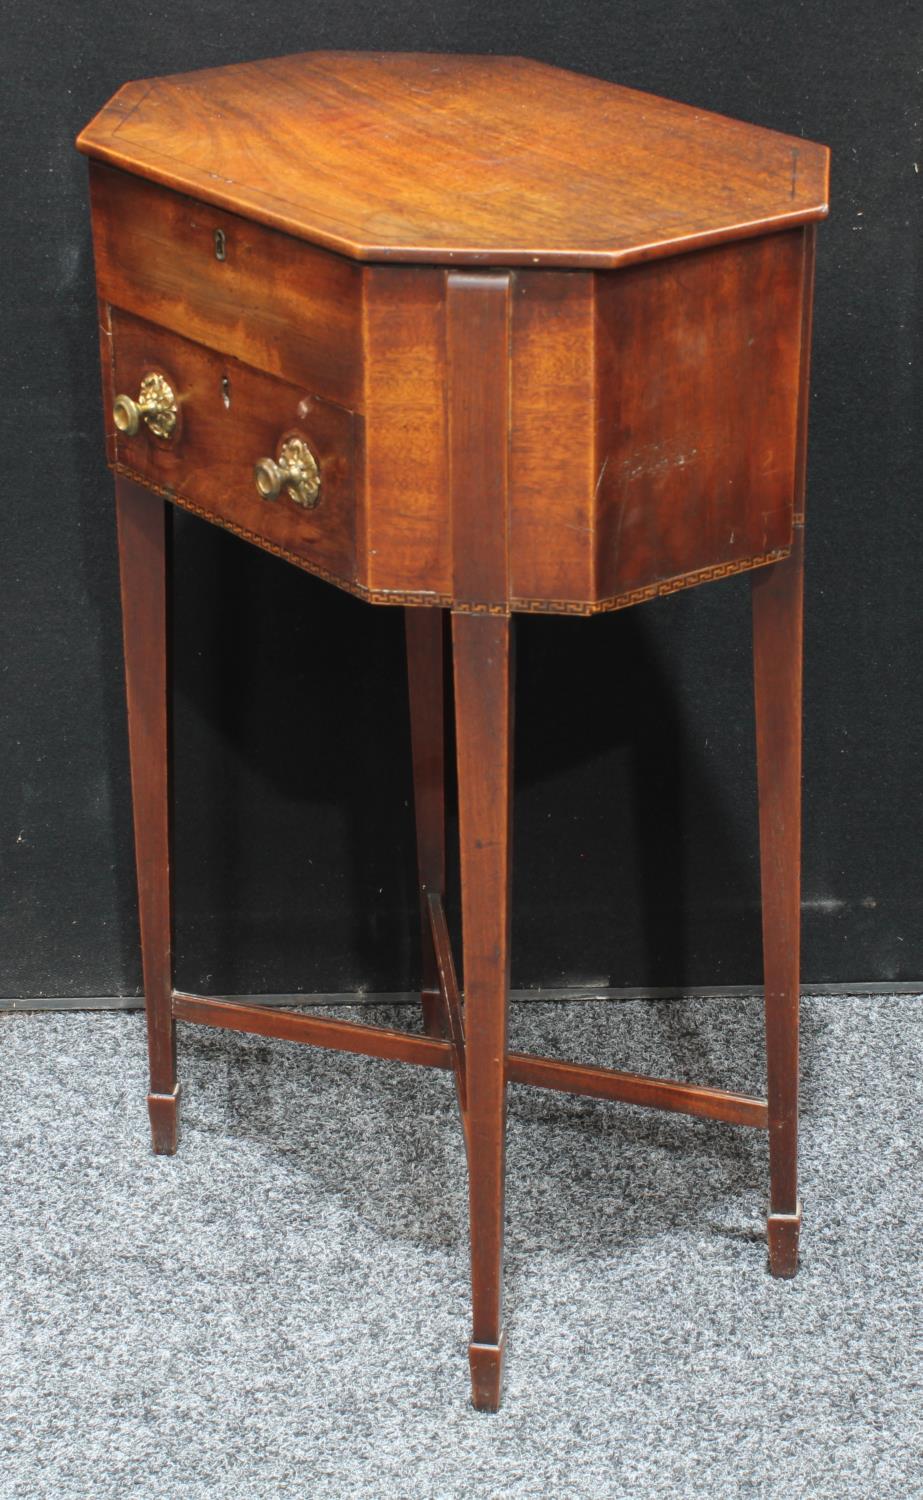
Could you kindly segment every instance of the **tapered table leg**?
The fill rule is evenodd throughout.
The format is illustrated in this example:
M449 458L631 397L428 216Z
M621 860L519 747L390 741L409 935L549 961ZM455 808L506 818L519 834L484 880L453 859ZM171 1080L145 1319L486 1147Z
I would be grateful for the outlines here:
M162 499L123 477L116 478L116 490L127 707L143 974L149 1052L150 1086L148 1101L154 1152L173 1153L177 1146L179 1089L176 1076L175 1025L172 1014L172 956L169 807L168 668L169 508Z
M797 1182L798 1105L801 794L803 528L797 525L791 557L752 573L757 758L759 801L770 1165L770 1207L768 1229L770 1269L775 1276L790 1277L796 1273L801 1216Z
M421 901L422 951L421 994L425 1029L430 1035L442 1036L443 1028L438 972L427 903L427 893L444 895L445 877L444 741L444 661L443 610L439 608L407 608L405 614L419 889Z
M504 1347L502 1286L511 859L512 685L511 626L509 618L482 614L454 614L453 632L458 774L467 1081L469 1184L473 1323L470 1356L473 1405L495 1411L500 1401Z

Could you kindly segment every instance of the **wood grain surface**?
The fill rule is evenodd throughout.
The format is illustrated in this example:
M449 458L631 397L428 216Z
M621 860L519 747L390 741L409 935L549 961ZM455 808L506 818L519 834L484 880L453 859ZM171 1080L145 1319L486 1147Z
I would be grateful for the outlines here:
M448 273L446 318L448 390L449 489L448 497L453 565L454 608L498 607L505 613L509 594L509 403L510 357L509 314L511 275L462 272Z
M753 639L760 839L760 854L770 1159L770 1217L784 1216L789 1233L776 1235L770 1246L772 1272L783 1277L796 1273L798 1240L793 1232L798 1213L797 1164L799 1076L802 693L803 529L799 526L791 556L754 576L752 587Z
M597 435L594 522L595 598L618 596L656 579L670 579L717 563L756 558L791 546L802 318L803 232L796 230L742 241L597 278Z
M355 410L361 402L362 273L357 265L291 237L125 173L91 162L90 180L98 293L112 304L267 372L306 387L318 395ZM216 254L216 232L222 236L220 260Z
M172 1013L172 946L171 883L169 622L171 533L168 508L161 499L126 478L119 478L115 486L125 673L140 932L149 1057L149 1111L153 1148L157 1154L172 1154L177 1148L179 1087L177 1082L175 1024Z
M267 1006L249 1004L177 991L172 995L172 1013L175 1018L197 1024L302 1043L326 1049L448 1070L452 1068L451 1046L446 1041L417 1035L390 1028Z
M822 217L827 211L828 150L820 145L528 59L425 54L314 52L125 84L78 137L78 147L89 155L357 259L452 264L612 267Z
M469 1348L474 1406L492 1411L499 1405L502 1384L505 1158L512 853L513 695L514 668L511 618L491 615L454 613L452 617L456 718L461 894L472 1296L472 1341Z

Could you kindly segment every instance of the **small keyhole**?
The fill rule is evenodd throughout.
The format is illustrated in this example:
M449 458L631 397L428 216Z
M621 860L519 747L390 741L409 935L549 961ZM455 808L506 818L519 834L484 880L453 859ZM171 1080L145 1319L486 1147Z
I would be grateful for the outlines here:
M225 261L227 247L225 230L218 228L214 232L214 243L216 260Z
M220 386L221 392L221 398L226 408L229 408L231 404L231 388L229 378L225 375L221 380Z

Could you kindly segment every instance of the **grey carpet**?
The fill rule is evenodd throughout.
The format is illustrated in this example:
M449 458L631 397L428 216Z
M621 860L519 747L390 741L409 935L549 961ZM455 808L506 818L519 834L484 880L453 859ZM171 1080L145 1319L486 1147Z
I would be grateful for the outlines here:
M804 1010L803 1263L797 1281L778 1284L767 1275L763 1219L767 1145L761 1133L518 1088L511 1089L507 1281L510 1352L505 1408L493 1418L467 1405L467 1258L463 1153L450 1076L189 1027L182 1027L183 1138L177 1158L153 1158L147 1146L143 1020L139 1014L13 1014L0 1017L0 1125L6 1195L0 1213L0 1494L4 1500L183 1500L279 1497L454 1500L458 1497L747 1497L747 1500L923 1495L923 1389L920 1137L923 1007L911 998L809 1000ZM515 1006L514 1044L740 1088L760 1088L762 1048L757 1002L706 1001Z

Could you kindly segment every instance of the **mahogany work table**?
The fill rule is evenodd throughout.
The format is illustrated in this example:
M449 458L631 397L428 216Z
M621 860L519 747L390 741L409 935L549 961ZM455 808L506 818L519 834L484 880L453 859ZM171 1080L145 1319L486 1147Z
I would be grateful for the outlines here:
M126 84L79 136L90 174L110 466L115 470L131 761L154 1151L172 1153L177 1143L176 1020L249 1032L453 1071L468 1154L473 1322L470 1356L474 1405L497 1408L503 1368L502 1266L506 1084L513 1081L769 1129L769 1266L780 1277L795 1273L801 1215L796 1183L798 1065L802 542L815 222L827 214L827 148L522 58L333 53L299 55ZM507 1047L513 691L512 614L522 611L591 616L747 570L752 578L768 1079L767 1099L513 1053ZM370 602L405 607L423 938L423 1036L174 991L171 958L167 631L168 501ZM444 910L443 611L451 611L462 886L463 994L456 977Z

